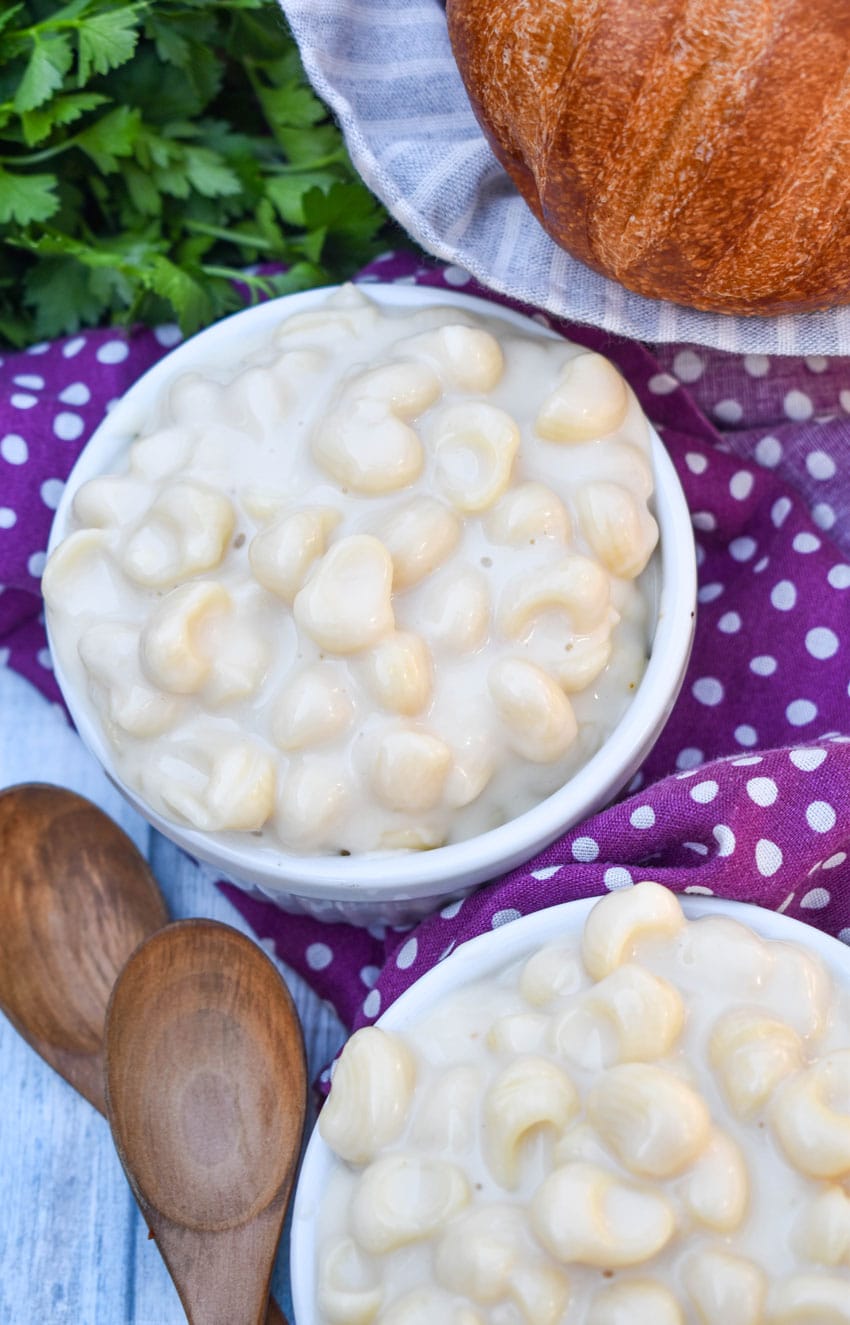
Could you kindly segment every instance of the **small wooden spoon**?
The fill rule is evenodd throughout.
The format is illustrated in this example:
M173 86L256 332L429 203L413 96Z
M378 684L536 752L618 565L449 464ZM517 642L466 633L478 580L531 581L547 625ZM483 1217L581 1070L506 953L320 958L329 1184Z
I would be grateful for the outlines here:
M169 922L165 903L146 861L119 827L92 803L64 788L40 784L22 784L0 792L0 1007L24 1039L100 1112L105 1113L102 1052L105 1009L116 977L139 942Z
M168 923L167 907L148 864L125 833L97 806L67 789L47 784L20 784L0 791L0 1009L35 1051L102 1114L106 1114L103 1050L106 1010L114 982L137 945ZM286 1325L285 1318L274 1301L270 1300L266 1325Z
M214 921L191 920L174 923L144 942L129 961L114 988L107 1015L105 1043L107 1112L118 1152L137 1201L156 1238L191 1325L260 1325L264 1318L271 1272L298 1158L306 1108L306 1067L301 1027L292 1001L275 967L256 945L232 928Z

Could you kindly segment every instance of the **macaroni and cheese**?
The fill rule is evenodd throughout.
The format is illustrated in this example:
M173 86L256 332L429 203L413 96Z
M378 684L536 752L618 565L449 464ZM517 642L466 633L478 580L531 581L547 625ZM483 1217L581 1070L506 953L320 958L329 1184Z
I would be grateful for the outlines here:
M464 1325L837 1325L850 1321L850 1047L848 990L835 986L820 960L796 944L764 939L730 917L711 915L687 921L675 896L655 882L645 881L607 896L592 909L580 939L555 941L494 974L446 994L401 1031L367 1026L352 1036L337 1065L318 1131L337 1158L319 1204L315 1275L319 1325L421 1325L441 1320Z
M89 480L75 494L72 531L52 553L43 578L51 638L68 674L92 700L121 776L160 816L205 832L253 834L275 849L326 854L428 848L474 836L519 815L563 784L597 750L620 720L641 679L655 626L653 482L648 424L622 377L606 359L541 332L538 336L452 308L384 309L350 286L280 323L274 335L245 348L243 360L179 374L128 446L124 470Z

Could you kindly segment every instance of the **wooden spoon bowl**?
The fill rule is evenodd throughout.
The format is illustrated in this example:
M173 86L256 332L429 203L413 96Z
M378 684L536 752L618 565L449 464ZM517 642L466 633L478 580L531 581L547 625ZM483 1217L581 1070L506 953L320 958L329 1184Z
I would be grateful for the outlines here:
M46 784L21 784L0 792L0 1006L22 1037L101 1112L105 1112L101 1056L105 1010L115 978L138 943L168 922L165 903L146 861L121 829L97 807L69 790Z
M107 1015L105 1047L108 1115L119 1154L140 1206L157 1239L192 1325L253 1325L263 1319L270 1275L298 1157L306 1108L306 1069L300 1024L291 999L275 967L256 945L232 928L212 921L193 920L174 923L147 940L133 955L115 986Z

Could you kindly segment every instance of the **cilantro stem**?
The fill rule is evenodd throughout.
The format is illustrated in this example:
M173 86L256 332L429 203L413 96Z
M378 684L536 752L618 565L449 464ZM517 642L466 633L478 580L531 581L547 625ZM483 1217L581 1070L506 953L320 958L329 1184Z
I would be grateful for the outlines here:
M232 231L214 225L193 220L184 220L185 229L215 238L219 238L229 242L267 250L274 250L277 246L261 236L246 233L242 231Z
M267 174L296 175L300 173L307 173L334 165L338 165L342 159L342 151L338 148L322 157L301 163L284 163L272 162L267 167Z
M74 135L63 142L37 152L12 156L0 156L0 165L34 165L50 159L75 146L79 135Z
M255 286L266 293L271 289L268 279L257 274L233 268L215 265L204 265L203 270L206 275L217 276L246 285L252 288Z

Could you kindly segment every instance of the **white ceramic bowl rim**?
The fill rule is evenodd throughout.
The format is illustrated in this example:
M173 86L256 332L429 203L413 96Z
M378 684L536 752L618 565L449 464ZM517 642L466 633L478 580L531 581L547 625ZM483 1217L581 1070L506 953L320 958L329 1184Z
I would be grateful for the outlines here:
M314 899L365 901L440 896L456 885L492 878L529 859L571 825L601 808L632 777L669 715L684 676L692 645L696 595L696 564L689 510L671 459L653 429L651 438L656 510L661 532L661 590L657 625L646 671L623 718L598 752L559 789L521 815L481 835L423 852L370 853L356 856L301 856L250 843L244 847L222 837L212 837L159 816L115 773L112 751L90 705L70 683L54 648L55 674L80 736L121 792L153 825L193 855L240 880ZM74 493L84 482L115 467L144 420L154 396L177 375L220 360L220 352L237 341L239 352L286 316L310 308L339 287L324 287L282 297L244 310L218 322L171 351L133 384L95 431L71 471L53 521L48 547L49 554L70 529ZM489 300L425 286L364 284L364 293L384 305L405 307L450 306L509 323L525 331L559 340L561 336L530 318Z
M566 938L579 938L589 911L601 898L593 897L563 903L534 912L470 939L453 950L447 958L423 974L375 1021L383 1030L406 1030L449 993L504 969L541 946ZM290 1245L290 1274L296 1323L315 1321L316 1214L336 1159L315 1126L305 1151L294 1197ZM843 942L795 918L757 906L718 897L678 895L684 912L689 919L718 915L739 921L766 939L802 944L821 958L832 976L846 987L850 987L850 953Z

